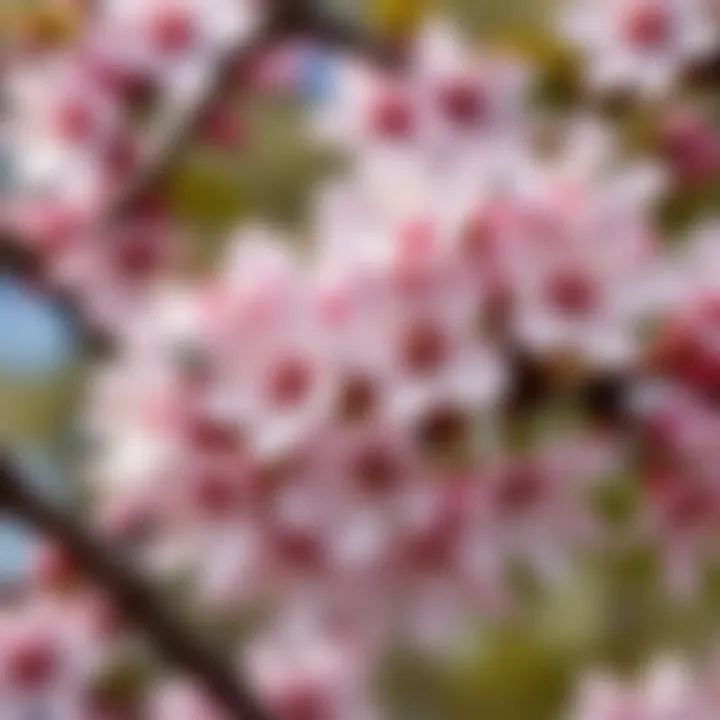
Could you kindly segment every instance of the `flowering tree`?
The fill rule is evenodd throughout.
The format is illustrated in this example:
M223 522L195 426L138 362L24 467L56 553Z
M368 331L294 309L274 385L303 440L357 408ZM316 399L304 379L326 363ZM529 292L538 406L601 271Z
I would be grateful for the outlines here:
M0 464L0 492L5 508L45 534L32 582L0 617L0 707L6 717L186 719L367 720L389 714L377 691L377 670L399 649L455 665L476 652L478 625L521 625L542 592L566 584L589 562L600 568L640 556L656 561L656 592L671 603L693 605L712 576L720 528L714 440L720 372L717 342L720 236L711 201L720 170L720 140L710 118L720 17L710 0L576 0L561 6L553 42L572 58L577 73L502 46L477 50L443 19L428 20L409 40L386 47L311 3L231 0L106 1L94 3L79 39L62 50L20 45L7 62L8 131L18 158L16 189L3 204L3 259L72 310L89 333L112 352L99 360L89 381L83 425L91 447L83 463L91 510L80 520L36 493L9 451ZM319 143L346 157L346 166L313 192L303 253L288 241L288 232L262 220L244 222L232 232L213 268L199 277L185 273L190 229L157 201L155 191L189 142L206 143L227 154L242 141L229 99L235 89L289 92L311 43L336 45L335 92L307 112L306 123ZM712 681L668 663L636 691L592 678L567 713L578 720L710 720L720 706ZM166 595L179 599L195 622L181 622Z

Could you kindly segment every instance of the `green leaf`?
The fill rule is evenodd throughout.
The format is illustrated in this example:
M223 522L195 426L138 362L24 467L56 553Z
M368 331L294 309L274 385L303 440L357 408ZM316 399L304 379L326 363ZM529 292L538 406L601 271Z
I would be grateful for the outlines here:
M119 658L109 667L102 674L95 682L94 693L103 706L108 706L114 708L132 708L142 697L144 692L153 678L154 672L145 660L137 657L132 652L126 656Z
M190 155L177 169L170 178L165 189L171 212L179 219L193 226L207 226L214 227L226 225L229 221L237 219L244 209L244 204L232 171L232 167L205 152L197 152Z

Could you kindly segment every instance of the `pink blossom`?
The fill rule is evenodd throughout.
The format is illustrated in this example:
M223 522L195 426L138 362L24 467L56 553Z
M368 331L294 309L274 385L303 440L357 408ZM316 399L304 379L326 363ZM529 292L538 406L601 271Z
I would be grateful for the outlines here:
M680 658L669 656L654 661L637 684L624 683L600 674L588 677L581 687L577 704L569 716L574 720L671 720L682 718L686 720L706 720L712 717L717 708L709 699L704 677L700 671L696 676Z
M615 89L631 89L653 94L668 92L683 70L693 61L708 55L718 36L707 12L707 4L702 0L609 0L603 3L592 0L577 0L561 10L560 25L565 35L575 43L588 62L586 76L592 88L604 91Z

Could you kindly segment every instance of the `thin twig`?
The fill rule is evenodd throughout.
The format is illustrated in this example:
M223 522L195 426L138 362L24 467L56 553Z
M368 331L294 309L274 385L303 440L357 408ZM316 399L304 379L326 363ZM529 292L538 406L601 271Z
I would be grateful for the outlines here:
M317 8L314 2L307 0L275 0L267 21L257 36L242 49L230 48L219 60L208 76L207 81L187 107L180 110L169 108L166 112L169 120L161 125L154 148L147 161L127 185L108 201L98 215L84 230L88 234L98 233L117 220L162 180L193 136L206 111L221 97L239 64L251 61L256 55L277 43L292 37L306 37L327 45L360 55L381 66L397 66L399 58L398 54L356 24ZM0 224L0 270L9 269L24 275L36 276L40 269L30 244L20 234L17 229Z
M123 190L111 205L104 220L109 221L117 217L158 182L190 139L208 107L212 106L221 96L239 63L251 61L257 54L279 42L295 36L306 36L319 42L360 54L382 65L393 65L397 60L395 53L357 25L317 9L313 3L302 0L276 0L275 9L256 39L248 44L240 54L233 48L222 57L207 83L195 100L180 117L163 130L163 136L153 157L132 183Z
M0 454L0 507L61 544L85 574L106 591L123 614L147 634L170 664L200 683L217 705L228 712L230 718L241 720L269 720L270 716L261 707L237 673L233 672L223 658L217 655L178 618L172 616L158 594L136 569L127 563L93 531L85 527L73 516L34 490L20 468L12 462L7 454Z
M268 19L255 38L241 48L229 48L212 69L196 97L183 109L170 108L166 110L167 122L162 122L150 156L130 181L111 198L95 218L84 227L86 235L99 237L163 180L191 141L208 108L221 98L242 63L250 63L259 54L278 43L295 37L306 38L359 55L380 66L398 68L401 55L393 48L381 42L368 31L349 20L319 9L313 0L275 0L268 13ZM112 340L106 333L88 325L74 295L49 286L44 278L43 259L34 248L34 244L17 228L4 222L0 207L0 270L35 282L54 303L76 321L82 345L94 353L112 350Z
M173 617L146 580L76 518L32 490L30 483L8 455L0 452L0 503L3 510L16 516L63 545L91 580L105 588L118 607L152 639L168 661L204 686L211 697L236 720L266 720L270 717L261 707L243 680L177 619ZM88 230L96 233L111 225L161 181L190 140L208 108L222 95L237 63L276 42L292 36L303 36L362 55L382 64L392 64L397 58L362 29L321 11L309 0L276 0L268 22L256 39L240 50L232 49L220 60L196 98L176 117L170 112L171 123L162 128L155 150L136 176L104 208ZM11 228L0 228L0 270L15 269L35 278L42 272L31 246ZM76 308L69 309L79 317L81 329L86 327Z

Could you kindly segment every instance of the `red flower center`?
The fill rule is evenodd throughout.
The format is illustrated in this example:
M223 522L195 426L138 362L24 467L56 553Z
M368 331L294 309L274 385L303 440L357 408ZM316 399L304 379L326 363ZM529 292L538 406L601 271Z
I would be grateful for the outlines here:
M432 373L440 369L447 359L448 351L447 340L441 328L430 322L420 322L409 327L403 340L402 349L402 357L404 368L415 375L424 375Z
M28 638L18 642L7 650L8 656L8 667L11 678L14 684L21 689L35 689L50 682L57 668L58 659L54 648L49 641L41 638Z
M578 272L569 271L559 273L550 280L547 290L548 300L554 309L564 314L574 316L581 316L590 313L595 307L598 300L596 288L590 278Z
M475 125L483 119L486 113L487 103L485 93L477 84L468 79L458 78L446 83L439 91L439 103L442 111L447 118L458 125L467 126Z
M464 258L472 262L486 262L491 260L495 246L496 231L490 218L487 213L477 212L471 216L465 228L461 238L461 250Z
M276 701L275 708L279 720L327 720L329 711L325 697L312 684L300 685L286 689Z
M242 444L241 432L235 423L220 418L216 418L203 414L199 414L190 419L187 430L190 441L196 449L205 452L232 453L238 450Z
M281 560L296 569L305 570L313 570L318 568L322 563L324 552L322 540L319 535L309 529L284 527L277 531L275 539L276 549Z
M539 475L530 468L514 468L509 471L502 480L497 492L497 502L504 511L515 512L527 510L536 505L543 498L543 484Z
M300 404L306 399L312 387L313 375L312 371L308 364L299 358L285 358L272 371L269 383L269 394L272 401L275 405L286 408Z
M197 478L194 497L195 501L200 509L212 515L219 515L232 510L235 506L237 498L237 490L227 477L218 474L208 473Z
M87 104L79 100L75 101L70 101L58 109L56 120L56 125L58 133L65 139L76 142L81 142L86 140L92 132L94 127L94 116Z
M435 521L411 534L407 540L405 547L406 559L415 567L419 569L432 570L442 569L448 566L459 538L459 528L457 524L447 522L445 518L439 516Z
M388 93L378 99L372 107L370 123L372 132L382 139L397 140L407 139L415 131L415 117L409 99L401 93Z
M369 445L361 450L353 460L353 474L362 489L374 494L391 492L397 485L401 476L398 460L390 450L380 445Z
M351 422L366 419L372 414L378 402L378 392L375 384L370 377L357 373L345 378L340 389L339 406L339 414L342 419Z
M122 179L135 170L139 156L138 149L130 137L126 136L120 136L108 144L103 153L104 159L109 171L114 179Z
M151 234L144 232L133 232L122 238L118 238L113 249L112 260L114 269L129 280L147 277L154 272L159 266L162 254L158 246L157 240Z
M714 504L706 491L701 488L691 488L686 486L683 490L676 493L670 500L667 507L668 518L672 525L679 529L690 528L708 519L714 510Z
M467 415L463 410L452 405L438 405L427 412L419 419L416 431L416 438L422 450L432 456L459 455L467 440L469 428Z
M623 25L623 33L626 40L636 47L649 50L655 49L667 43L671 34L673 20L668 11L658 2L647 1L638 3L628 10Z
M156 46L162 51L168 53L176 53L188 50L195 39L196 29L192 19L180 9L170 8L156 16L153 20L151 27L151 36Z

